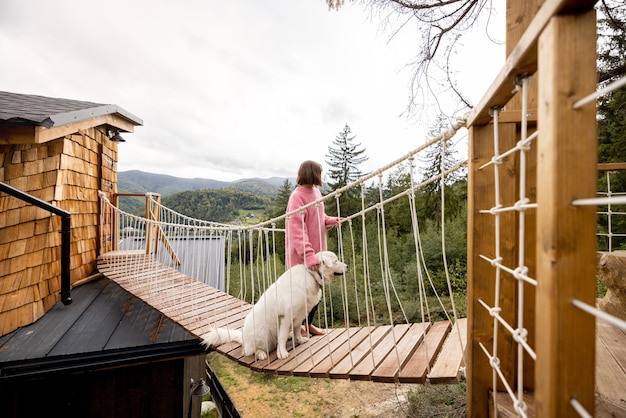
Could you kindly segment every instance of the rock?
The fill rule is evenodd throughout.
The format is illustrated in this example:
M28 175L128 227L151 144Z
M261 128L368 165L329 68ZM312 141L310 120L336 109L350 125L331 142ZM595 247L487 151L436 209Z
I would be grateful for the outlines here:
M621 250L610 252L598 252L597 257L597 272L601 281L607 288L606 295L598 301L598 307L605 312L624 320L626 320L626 251Z

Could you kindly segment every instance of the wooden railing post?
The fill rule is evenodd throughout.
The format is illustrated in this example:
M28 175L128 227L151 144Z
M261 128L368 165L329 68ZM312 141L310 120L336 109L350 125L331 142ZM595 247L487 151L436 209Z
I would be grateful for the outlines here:
M484 345L493 354L494 343L493 336L494 320L479 300L483 300L490 306L494 306L495 296L495 268L479 255L495 259L495 217L489 213L480 213L495 207L494 165L479 169L482 165L490 161L494 151L494 124L470 127L470 137L468 189L468 275L467 293L468 305L467 310L468 320L467 371L467 416L478 417L488 416L489 406L489 393L493 385L493 372L488 358L478 344ZM509 382L513 380L515 371L515 348L511 335L499 325L497 357L501 360L500 367ZM516 251L516 225L514 212L500 214L501 221L500 232L501 237L500 256L507 260L515 259ZM516 174L514 158L506 158L499 167L500 184L507 185L501 189L500 200L510 206L515 200L515 184ZM502 309L501 314L510 323L515 323L515 293L516 283L510 275L502 274L499 305ZM515 124L508 123L499 127L500 151L507 150L514 146L517 138Z
M576 298L594 306L596 265L595 244L595 207L578 207L571 204L574 199L595 197L596 187L597 138L596 133L596 108L594 102L576 110L572 109L575 101L594 91L596 87L596 25L595 10L580 14L553 17L539 39L538 51L539 115L537 210L537 254L536 373L535 401L537 417L562 417L579 416L570 403L572 398L577 399L590 414L594 414L595 354L595 319L572 305L572 300Z

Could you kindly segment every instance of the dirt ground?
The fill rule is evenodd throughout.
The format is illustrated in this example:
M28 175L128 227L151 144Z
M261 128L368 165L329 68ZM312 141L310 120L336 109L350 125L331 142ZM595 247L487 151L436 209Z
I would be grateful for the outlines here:
M220 360L216 371L223 385L243 417L326 417L347 418L400 417L407 416L402 412L406 407L406 394L417 385L342 380L283 377L266 377L259 373L252 372L231 361Z

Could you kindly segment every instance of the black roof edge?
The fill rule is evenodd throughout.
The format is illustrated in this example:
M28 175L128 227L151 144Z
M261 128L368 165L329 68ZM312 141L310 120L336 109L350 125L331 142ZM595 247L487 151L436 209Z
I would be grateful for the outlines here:
M177 357L183 357L206 352L206 348L198 337L198 339L166 344L160 344L129 349L112 350L101 352L86 353L82 355L62 356L8 362L0 365L0 382L27 377L41 377L48 374L90 371L99 369L129 365L134 363L160 360Z

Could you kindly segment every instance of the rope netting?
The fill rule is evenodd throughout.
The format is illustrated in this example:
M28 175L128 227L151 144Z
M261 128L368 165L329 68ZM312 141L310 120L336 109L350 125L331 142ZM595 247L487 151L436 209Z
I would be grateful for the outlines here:
M520 95L521 104L519 141L509 149L501 150L500 135L501 124L499 119L502 107L493 107L490 112L493 124L493 154L490 161L480 166L478 170L493 169L493 206L479 211L493 217L494 240L492 249L494 255L478 254L481 258L494 268L493 282L494 300L478 299L478 303L493 317L493 333L489 341L490 347L480 340L479 344L492 369L492 390L502 386L508 394L518 416L529 417L528 405L524 402L525 384L525 360L537 361L537 354L530 342L533 338L526 327L526 317L525 300L530 288L536 290L538 279L529 276L528 260L525 251L536 237L528 238L525 224L528 211L537 211L538 203L529 200L527 193L530 188L527 184L529 173L536 168L527 166L527 155L542 138L539 130L529 133L531 126L528 116L532 113L528 105L529 84L531 80L531 75L519 78L516 83L516 94ZM598 236L607 236L611 249L611 238L624 235L611 229L611 218L624 212L612 210L613 206L626 204L626 195L622 192L611 191L609 172L607 174L607 192L598 192L599 197L573 200L570 205L607 207L598 211L598 216L607 216L608 232L598 232ZM516 213L517 255L512 259L504 259L503 254L503 233L501 229L503 217L511 213ZM507 373L502 368L502 355L499 345L499 332L506 332L517 347L514 360L515 365L514 382L506 377ZM571 304L590 314L626 331L626 322L578 299L572 299ZM502 305L506 302L500 293L506 276L516 280L516 310L514 314L503 311ZM626 85L626 76L576 102L573 107L578 108ZM503 174L500 167L506 158L517 158L515 184L502 184ZM581 417L591 417L576 398L572 397L571 405ZM505 190L516 190L516 201L504 203L503 192ZM498 397L493 397L494 411L498 409Z
M180 272L252 304L284 271L285 222L291 218L300 220L299 214L310 207L325 204L327 213L331 206L342 220L341 224L329 233L329 250L336 252L340 260L349 266L345 276L322 288L323 294L316 316L316 323L323 328L358 327L370 329L375 326L432 322L433 299L437 305L437 311L453 324L459 323L446 255L445 193L448 177L459 172L462 178L467 161L450 162L446 146L464 126L464 120L457 120L450 129L381 168L296 210L254 225L235 225L203 221L180 214L162 205L157 194L147 194L148 215L144 218L125 212L116 207L101 193L101 216L103 253L117 254L113 262L121 263L128 274L138 275L145 285L154 281L153 296L163 292L163 280L170 276L174 287L175 272ZM432 184L439 184L441 216L439 223L439 263L445 267L445 291L438 290L425 256L422 235L426 220L418 218L419 191ZM389 210L404 209L411 237L405 249L415 263L410 272L398 272L394 268L388 242L397 236L388 224ZM425 160L435 145L441 150L438 174L418 181L419 169L416 161ZM179 297L164 296L166 306L173 311L181 310L188 296L185 286L179 286ZM385 188L385 178L391 175L393 170L400 171L409 179L403 188ZM359 205L349 214L342 203L342 195L355 197ZM400 295L399 287L416 289L409 301ZM225 314L225 309L244 309L242 305L229 308L215 307L216 321ZM205 314L198 308L197 317Z

